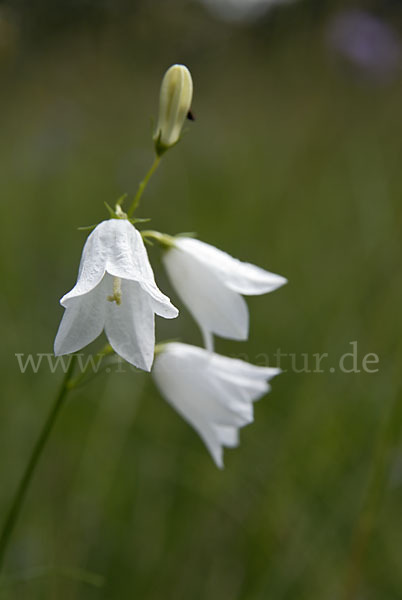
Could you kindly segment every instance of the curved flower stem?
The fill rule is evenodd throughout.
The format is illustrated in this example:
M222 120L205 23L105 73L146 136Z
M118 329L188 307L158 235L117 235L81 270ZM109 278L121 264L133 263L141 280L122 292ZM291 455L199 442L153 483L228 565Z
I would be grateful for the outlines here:
M14 529L17 520L26 494L36 467L64 402L66 395L72 388L68 385L76 364L76 356L72 355L69 366L65 374L62 384L37 441L34 447L22 478L15 494L12 504L5 521L0 537L0 571L2 567L9 540Z
M157 231L151 230L145 230L140 232L144 240L153 240L157 242L162 246L166 248L174 247L174 239L171 235L161 233Z
M138 206L140 202L143 193L150 179L156 170L160 162L160 156L156 155L153 163L151 167L147 173L144 178L140 183L137 192L131 205L127 213L127 217L131 217Z

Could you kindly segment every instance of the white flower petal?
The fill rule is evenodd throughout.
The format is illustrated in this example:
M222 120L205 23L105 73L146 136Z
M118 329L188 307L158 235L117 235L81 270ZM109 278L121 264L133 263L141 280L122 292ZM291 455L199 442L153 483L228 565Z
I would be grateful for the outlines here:
M226 373L230 378L235 374L239 377L244 377L244 378L268 381L282 372L279 368L269 367L263 367L252 364L239 359L230 358L219 354L214 354L213 360L217 369L219 369L223 377Z
M168 319L172 319L177 317L179 313L178 309L173 305L168 297L161 292L157 287L151 288L144 284L140 284L143 290L149 294L151 298L151 302L154 312L160 316Z
M249 323L248 310L244 299L238 294L229 289L225 285L207 265L195 260L193 256L183 251L179 248L171 248L164 254L163 259L169 278L183 301L204 332L204 337L208 339L209 332L232 339L243 340L247 339Z
M99 225L97 229L102 225L107 224L108 246L108 252L106 264L106 269L111 275L122 278L140 282L154 282L153 272L148 257L141 235L133 225L127 219L111 219Z
M207 417L204 413L206 406L202 392L199 386L198 374L196 369L189 370L174 358L171 362L169 354L164 351L156 356L152 373L156 383L161 393L176 410L198 433L208 448L214 460L219 467L223 467L222 458L222 450L216 430L209 423ZM211 420L216 416L216 412L212 411Z
M146 371L151 370L153 360L155 335L154 330L154 313L151 299L137 282L122 280L121 293L121 304L117 306L116 302L107 302L105 325L105 332L110 344L116 353L135 366Z
M97 285L106 271L113 276L138 282L146 288L147 293L164 304L169 303L169 299L160 292L156 285L153 273L141 235L129 221L124 219L110 219L100 223L89 236L84 247L81 260L77 282L73 289L61 299L63 307L68 299L87 293Z
M227 358L190 345L178 343L170 343L165 345L155 359L153 374L161 393L169 402L201 436L218 466L223 467L222 446L232 447L238 445L238 429L253 421L253 401L262 396L269 388L267 381L279 372L279 370L249 365L240 360Z
M198 419L197 425L193 425L194 429L197 431L204 442L218 468L222 469L224 468L223 455L223 446L225 446L226 435L220 435L221 432L220 427L202 420ZM192 424L190 420L188 421Z
M178 316L178 309L172 305L169 298L160 291L155 282L153 271L149 261L148 255L141 235L129 221L122 219L123 220L110 219L108 227L108 234L113 238L109 240L109 251L106 263L106 268L107 272L114 276L138 282L146 293L150 295L153 300L153 305L156 313L166 318L174 318Z
M270 388L266 381L246 378L233 374L231 376L227 374L221 376L216 384L215 382L215 387L219 386L222 390L221 397L226 397L226 406L242 417L242 422L235 423L239 425L244 425L253 421L253 415L252 402L258 399L270 390Z
M288 282L284 277L267 271L255 265L241 261L218 249L213 246L194 238L178 237L175 241L176 246L192 256L196 260L202 263L215 272L218 278L228 286L232 290L244 295L258 295L271 292Z
M203 427L203 432L200 434L219 469L224 469L223 454L223 447L229 447L231 448L239 446L239 438L238 429L234 427L218 425L212 425L205 424Z
M105 274L108 249L108 244L110 241L110 230L108 226L109 221L104 221L98 225L88 237L84 246L80 263L77 281L74 287L65 295L61 298L60 302L63 306L67 306L67 302L71 299L88 293L97 286Z
M235 427L225 426L220 425L215 427L221 445L227 447L237 447L239 444L239 435L238 431Z
M112 289L111 282L106 275L98 285L87 294L69 298L64 303L65 311L56 336L54 347L54 351L56 356L75 352L87 345L97 338L103 330L105 319L105 299Z

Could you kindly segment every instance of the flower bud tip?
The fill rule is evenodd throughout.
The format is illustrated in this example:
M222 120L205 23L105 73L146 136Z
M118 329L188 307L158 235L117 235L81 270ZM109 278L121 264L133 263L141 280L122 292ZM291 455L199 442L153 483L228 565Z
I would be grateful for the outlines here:
M190 111L193 91L193 85L190 71L184 65L174 64L166 72L161 83L158 121L154 136L154 141L156 154L159 156L179 141L182 128L185 120Z

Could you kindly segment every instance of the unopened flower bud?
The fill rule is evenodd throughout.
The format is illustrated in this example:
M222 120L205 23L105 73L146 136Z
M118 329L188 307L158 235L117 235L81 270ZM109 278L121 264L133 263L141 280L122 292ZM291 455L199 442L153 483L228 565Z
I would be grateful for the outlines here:
M158 122L154 136L155 148L158 157L179 141L180 136L183 125L191 106L193 87L190 71L183 65L176 64L170 67L164 75L161 86Z

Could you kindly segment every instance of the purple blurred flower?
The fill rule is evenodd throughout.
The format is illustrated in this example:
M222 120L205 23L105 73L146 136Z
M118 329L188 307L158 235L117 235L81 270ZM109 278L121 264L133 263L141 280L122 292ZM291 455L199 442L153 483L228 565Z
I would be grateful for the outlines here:
M362 70L373 76L381 78L395 75L400 66L401 54L401 46L400 39L396 31L384 21L366 12L357 10L349 10L341 13L332 19L328 29L328 42L331 47Z

